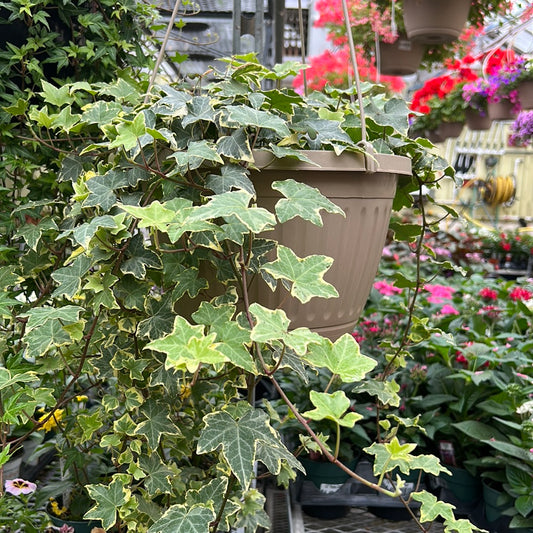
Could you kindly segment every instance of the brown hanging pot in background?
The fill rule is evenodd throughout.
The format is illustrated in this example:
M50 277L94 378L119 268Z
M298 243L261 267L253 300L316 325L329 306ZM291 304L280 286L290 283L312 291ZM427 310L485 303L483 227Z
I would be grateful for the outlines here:
M416 73L419 67L425 51L425 46L421 43L410 41L405 34L400 34L394 43L379 42L379 48L380 66L379 70L382 75L400 76L404 76Z
M451 42L457 39L461 33L466 23L471 5L470 0L403 0L403 16L407 37L411 40L428 44L441 44Z
M518 96L522 110L533 110L533 80L527 80L520 83L517 88Z

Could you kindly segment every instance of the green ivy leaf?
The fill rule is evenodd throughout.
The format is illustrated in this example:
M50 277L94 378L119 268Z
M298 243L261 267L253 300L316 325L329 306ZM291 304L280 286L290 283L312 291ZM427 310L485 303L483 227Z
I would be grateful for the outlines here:
M342 209L337 206L327 198L317 189L291 179L281 181L277 181L272 184L272 188L282 193L286 198L278 201L275 207L277 216L280 222L285 222L298 216L320 227L324 226L320 212L322 209L330 213L345 215Z
M149 494L153 497L159 494L170 494L172 490L172 485L171 480L176 474L162 462L158 454L153 453L149 455L141 455L139 459L139 465L140 467L146 475L144 483Z
M117 129L117 135L109 145L109 148L123 147L126 152L138 146L139 140L146 132L145 116L143 112L139 112L133 121L125 121L118 124Z
M303 416L317 421L328 419L344 427L352 428L359 419L360 421L364 416L353 412L345 413L350 407L350 401L344 391L340 390L333 393L323 393L312 390L310 392L310 399L315 408L302 414Z
M260 129L269 129L274 131L281 137L285 137L290 135L290 131L283 119L269 112L250 108L243 105L244 106L227 106L221 116L221 125L229 128L236 127L242 127L246 128L253 127Z
M130 214L139 220L139 228L153 228L165 232L169 224L175 220L177 214L182 210L193 206L191 201L184 199L178 199L172 205L173 209L170 209L156 200L146 207L133 206L129 205L120 205L121 209Z
M100 100L96 102L88 104L83 107L82 121L83 121L89 124L96 124L100 126L111 123L119 114L122 110L122 106L116 102L107 102Z
M59 285L53 293L53 296L58 297L64 296L69 299L71 299L80 291L81 285L81 279L88 271L91 266L91 261L86 255L79 255L70 265L60 268L50 275Z
M25 241L32 249L36 251L41 237L44 232L52 230L58 230L56 223L49 217L45 217L36 224L28 223L24 224L18 231L16 235L18 236L22 236Z
M252 303L249 308L256 321L251 333L251 339L257 342L269 343L275 341L280 341L300 355L304 355L310 344L315 344L321 342L322 337L306 328L299 328L289 332L288 329L290 322L284 311L279 309L273 310L266 308L256 303Z
M205 205L198 207L190 217L191 220L209 220L221 217L227 220L228 217L234 216L253 233L259 233L268 229L272 229L276 223L275 218L272 213L263 208L253 207L249 207L249 203L252 198L251 194L243 190L237 190L228 192L210 197L209 201Z
M145 436L151 449L156 450L163 434L174 435L179 434L179 430L170 419L167 410L163 408L162 404L152 401L148 401L141 407L141 412L147 419L136 426L134 434Z
M215 364L227 361L227 359L218 349L218 344L215 342L216 334L212 333L208 335L204 335L204 326L200 325L192 325L184 318L180 316L176 316L172 333L160 339L151 342L145 347L167 354L165 365L166 369L170 368L186 370L194 373L200 364Z
M372 396L376 396L381 404L399 407L401 398L398 393L400 389L399 383L398 385L394 380L391 381L367 381L357 386L357 387L352 390L357 393L364 392Z
M389 443L374 443L369 447L364 448L365 452L375 456L374 467L374 475L379 476L387 472L390 472L396 468L398 468L405 474L409 473L411 461L413 457L410 453L416 448L416 444L407 443L402 445L396 436Z
M205 140L200 141L193 141L189 142L186 150L173 152L170 157L174 158L176 160L177 166L175 173L180 174L186 170L193 170L198 168L203 165L207 161L223 164L223 161L212 142ZM172 172L171 176L175 174Z
M350 334L343 334L334 344L328 339L323 339L320 344L314 344L310 346L309 352L303 356L310 364L316 367L326 367L333 373L339 375L344 382L352 382L361 381L365 376L369 372L376 366L377 362L369 357L360 353L360 347Z
M182 126L186 127L189 125L194 124L200 121L215 122L215 112L210 97L206 96L194 96L191 101L187 103L187 113L182 120Z
M81 440L82 444L89 441L92 437L94 433L100 429L103 425L102 417L102 413L97 411L90 415L82 414L77 415L76 419L82 431Z
M118 226L117 222L114 217L108 215L103 216L99 216L92 219L88 222L76 227L73 232L73 237L83 248L88 249L90 241L100 228L116 229Z
M148 529L148 533L209 533L210 529L210 524L215 518L215 514L213 510L202 505L191 507L183 505L173 505Z
M246 191L253 196L256 193L252 182L248 176L248 173L245 168L238 164L228 163L221 168L221 175L213 174L208 175L206 182L206 186L216 194L220 194L231 191L233 189L240 189Z
M101 520L103 528L107 530L116 524L118 509L131 499L131 490L126 488L130 481L130 476L123 474L114 475L110 484L106 485L98 484L91 484L86 486L91 498L98 502L85 514L84 518L88 519Z
M151 268L158 269L162 268L162 266L158 255L146 248L145 249L143 236L140 233L133 236L126 251L126 260L121 263L121 271L125 274L131 274L139 279L143 279L146 275L146 269Z
M290 294L295 297L304 304L314 297L329 298L338 297L338 293L334 286L323 280L323 276L333 263L333 259L322 255L311 255L304 258L300 258L289 248L279 245L277 251L277 260L263 265L263 270L276 279L287 280L291 285Z
M65 106L63 105L74 103L75 97L70 94L68 85L64 85L58 88L54 86L45 80L41 80L43 91L39 93L43 96L44 101L53 105L60 107Z
M248 488L254 472L253 464L256 458L257 441L264 441L280 454L280 461L284 458L286 451L269 423L268 415L261 410L250 408L246 406L244 415L239 418L232 417L228 412L222 411L208 414L204 418L204 427L201 432L197 447L197 453L201 454L211 452L221 448L222 455L239 481L244 490Z
M243 129L239 129L231 134L230 136L222 136L217 140L216 147L219 154L233 159L239 161L253 162L254 160L252 152L249 143L248 138Z
M427 522L433 522L440 516L447 520L454 520L453 507L451 504L442 502L437 500L436 496L426 491L411 493L411 497L422 504L420 508L420 522L424 523Z

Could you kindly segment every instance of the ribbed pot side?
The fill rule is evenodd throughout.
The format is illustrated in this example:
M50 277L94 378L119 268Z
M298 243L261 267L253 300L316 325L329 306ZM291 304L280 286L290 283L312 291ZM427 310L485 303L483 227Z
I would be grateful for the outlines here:
M306 151L305 155L319 163L318 167L292 159L274 159L271 154L258 152L254 154L259 171L252 171L251 178L257 191L258 205L273 210L276 203L282 196L271 188L271 182L290 178L318 189L329 199L344 210L347 218L323 212L324 227L318 227L299 218L280 224L275 231L265 233L264 238L271 238L292 249L301 258L315 253L332 257L335 261L324 277L326 281L335 286L340 296L332 299L314 298L305 304L289 296L287 290L279 286L274 293L261 279L250 288L252 298L270 308L282 308L291 320L291 328L307 327L333 340L345 333L352 331L366 302L375 278L384 245L399 174L411 175L410 159L401 156L379 155L380 172L366 174L361 154L345 153L338 157L332 152Z

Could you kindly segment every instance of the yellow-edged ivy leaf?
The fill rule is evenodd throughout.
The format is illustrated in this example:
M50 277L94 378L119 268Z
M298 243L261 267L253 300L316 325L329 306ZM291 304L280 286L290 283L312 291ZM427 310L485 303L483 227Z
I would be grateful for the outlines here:
M78 226L73 230L72 234L74 238L83 248L87 249L91 240L99 229L102 228L115 229L119 227L118 222L113 216L107 215L94 217L90 222Z
M334 286L330 284L323 279L324 275L333 263L333 259L322 255L311 255L304 258L300 258L289 248L279 245L277 251L277 260L263 265L262 269L273 278L288 281L291 286L290 293L304 304L314 297L329 298L338 297L338 293Z
M138 279L144 279L146 275L146 270L150 268L157 269L161 269L162 267L159 256L147 248L145 247L143 235L139 233L132 237L125 253L126 258L122 263L120 269L125 274L131 274Z
M339 214L345 216L343 210L328 199L317 189L306 184L297 182L291 178L283 181L277 181L272 184L272 188L282 193L286 197L279 200L275 206L276 214L280 222L285 222L298 216L320 227L324 225L320 211L323 210L333 214Z
M225 411L210 413L204 417L204 427L201 432L197 447L197 453L202 454L221 449L221 453L244 490L247 490L254 473L254 463L256 459L257 441L262 441L271 445L273 452L278 452L281 460L285 458L286 451L276 433L270 425L268 416L264 411L243 405L244 415L240 417L240 412L236 412L233 416Z
M158 454L154 453L149 455L143 454L139 459L139 466L146 476L144 481L144 485L151 496L155 496L159 494L170 494L172 491L172 485L171 478L176 475L176 472L172 471L167 465L162 462Z
M123 147L126 152L134 148L138 145L139 140L146 132L145 116L143 112L140 112L134 119L133 121L129 121L121 122L117 127L117 135L109 145L110 148Z
M276 223L274 215L265 209L256 207L248 207L253 195L243 190L236 191L231 191L218 195L212 196L206 204L197 208L190 216L190 220L209 220L221 217L226 219L230 216L234 216L252 232L257 233L273 228Z
M226 106L220 120L222 126L235 127L236 125L248 128L253 127L261 129L270 129L274 131L282 137L290 136L290 132L284 120L281 118L269 112L250 108L243 105Z
M116 102L107 102L101 100L86 105L82 108L83 112L81 119L88 124L96 124L100 126L111 123L119 114L122 110L122 106Z
M226 356L218 350L218 343L215 342L216 334L212 333L205 335L203 325L192 325L184 318L180 316L176 316L172 333L162 338L149 343L146 348L158 351L166 354L165 367L195 372L200 364L215 364L228 361Z
M192 507L181 505L173 505L148 529L148 533L209 533L210 529L210 524L215 518L215 513L212 509L203 505L199 505Z
M91 484L86 486L90 496L97 502L83 517L87 519L101 520L103 528L107 530L116 524L118 509L129 501L131 497L131 490L126 486L130 484L130 476L123 474L116 474L108 485L98 484Z
M134 433L136 435L141 435L145 436L151 449L156 450L163 434L174 435L179 434L179 430L169 418L169 413L159 404L154 401L148 401L142 405L140 412L147 419L136 426Z
M436 456L430 455L415 455L410 461L410 470L422 470L427 473L437 476L442 472L446 473L451 474L445 467L441 465L439 460Z
M416 448L416 444L409 443L401 444L396 436L389 443L378 443L374 442L371 446L364 448L364 452L375 456L374 467L374 475L378 476L391 471L398 467L404 474L408 474L410 470L413 457L410 453Z
M180 174L186 170L193 170L203 165L207 160L216 163L223 163L223 160L216 150L214 143L206 140L202 140L200 141L190 141L185 151L175 151L169 156L176 160L177 166L174 172Z
M373 359L361 353L359 345L350 334L344 334L333 343L328 339L323 338L319 344L310 344L308 353L303 356L310 364L316 367L326 367L333 373L339 375L344 382L354 382L361 381L365 376L369 372L376 366L377 362Z
M78 414L76 419L82 431L81 439L81 443L84 443L90 440L96 431L97 431L103 426L102 415L99 411L95 411L92 415Z
M252 151L249 144L248 138L243 129L239 129L228 136L223 136L218 139L216 144L216 148L219 154L233 159L237 161L241 161L254 162Z
M70 104L74 102L75 97L70 94L68 85L64 85L60 87L56 87L50 83L45 80L41 80L43 91L38 94L43 96L44 101L53 105L60 107L66 104Z
M143 207L121 204L120 208L133 216L139 220L139 228L153 228L165 232L169 224L175 220L177 212L179 212L183 209L192 205L191 201L181 198L178 206L174 202L173 209L169 209L156 200L152 202L149 206Z
M300 355L305 354L310 344L317 344L322 341L322 337L306 328L299 328L292 331L288 331L290 322L284 311L280 309L272 310L264 307L256 303L250 304L250 312L254 317L256 322L251 333L251 339L257 342L262 342L266 343L276 341L280 341Z
M380 403L384 405L388 405L396 407L399 407L401 398L398 393L400 389L400 385L393 380L386 381L367 381L354 388L353 391L358 393L365 392L370 395L377 397Z
M231 191L233 189L241 189L246 191L253 195L256 193L252 182L248 176L248 172L245 168L238 164L228 163L221 168L221 175L212 174L208 175L206 182L206 186L216 194L220 194Z
M214 509L224 509L221 519L221 524L225 527L220 529L223 531L230 531L229 518L237 512L240 508L238 504L231 500L227 500L225 496L228 484L228 477L222 476L211 480L208 484L204 484L199 490L189 490L186 495L187 505L191 507L211 501Z
M433 522L440 516L447 520L454 520L454 516L453 512L454 506L448 503L439 501L434 495L426 491L419 491L411 494L412 499L421 503L420 512L420 522L424 523L427 522Z
M315 408L302 414L303 416L317 421L326 419L331 420L340 425L349 428L353 427L355 423L364 417L360 414L352 412L347 412L350 407L350 401L344 391L340 390L333 393L324 393L310 390L310 399Z
M477 531L481 532L485 532L486 530L478 528L467 519L449 519L444 522L444 533L473 533Z
M53 293L53 296L58 297L64 296L69 299L71 299L80 291L81 285L81 279L88 271L91 266L91 261L86 255L80 255L69 265L59 269L52 273L52 277L59 285Z

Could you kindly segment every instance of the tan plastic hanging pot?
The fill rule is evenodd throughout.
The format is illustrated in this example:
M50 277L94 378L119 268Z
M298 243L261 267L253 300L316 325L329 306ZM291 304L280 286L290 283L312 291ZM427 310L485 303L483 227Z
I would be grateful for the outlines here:
M379 167L377 172L367 173L363 154L345 152L339 156L329 151L304 151L305 155L320 166L288 158L278 159L273 157L271 153L256 151L254 157L258 169L250 174L257 193L258 205L272 210L282 195L271 188L271 182L290 178L316 188L329 199L344 210L346 217L327 213L323 215L324 224L322 228L298 218L279 225L276 230L265 235L292 249L301 258L315 253L332 257L335 262L323 278L336 287L340 297L330 299L314 298L304 305L290 296L286 288L279 287L273 293L263 280L257 280L251 288L251 295L260 303L270 308L282 308L291 320L291 329L304 326L334 340L344 333L352 331L366 302L376 275L387 233L392 206L399 175L411 175L411 162L409 158L394 155L376 154Z
M492 124L492 120L487 113L483 115L476 109L469 108L465 110L466 127L473 131L481 131L490 129Z
M416 73L419 67L425 51L425 46L421 43L411 41L402 33L395 42L391 43L379 42L379 49L380 65L379 70L382 75L400 76L404 76Z
M451 42L457 39L461 33L466 23L471 5L471 0L403 0L403 15L405 28L407 36L410 40L433 45Z
M533 110L533 80L527 80L520 83L517 88L518 96L522 110Z

